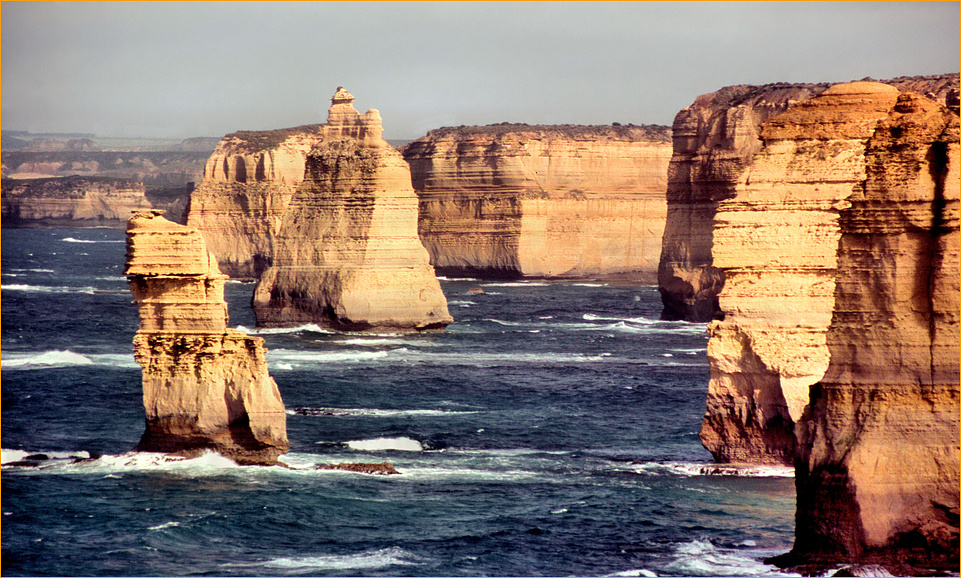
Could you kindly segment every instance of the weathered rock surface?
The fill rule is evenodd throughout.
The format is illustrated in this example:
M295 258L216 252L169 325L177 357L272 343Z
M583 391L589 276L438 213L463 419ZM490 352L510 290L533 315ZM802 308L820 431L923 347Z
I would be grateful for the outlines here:
M145 211L130 218L127 231L127 257L125 269L140 312L140 328L134 337L135 357L143 369L142 375L146 428L137 450L192 454L211 448L242 464L273 464L288 448L285 409L275 382L268 374L262 339L227 327L228 317L222 290L226 279L198 231L166 220L155 211Z
M152 208L146 196L144 186L141 182L117 179L89 177L68 177L64 178L21 180L2 179L2 225L12 227L76 227L105 226L119 228L124 227L133 212Z
M417 236L417 198L411 186L410 171L402 156L383 139L380 114L373 109L362 115L352 107L353 97L340 87L332 99L327 124L322 126L322 138L307 155L304 179L288 204L274 236L271 266L262 273L254 293L253 306L259 325L294 325L302 323L318 323L338 329L356 331L373 330L406 331L442 328L453 321L427 253Z
M655 275L666 211L666 171L671 152L668 127L623 125L601 126L547 126L503 125L438 129L402 148L404 156L410 165L413 184L420 200L419 234L439 274L493 277L586 277L620 274L651 283Z
M761 86L732 86L698 97L693 104L677 113L673 127L674 149L669 171L667 194L668 210L658 272L658 282L664 305L663 318L693 321L708 321L722 315L716 298L724 283L723 273L714 266L711 253L713 242L713 223L718 203L733 196L738 179L760 147L759 127L762 122L785 111L794 104L823 92L830 84L776 84ZM901 77L883 82L903 89L930 95L950 108L958 105L959 74L916 77Z
M270 265L274 241L290 201L304 177L307 153L324 138L322 125L306 125L292 128L267 131L242 131L226 135L208 159L199 185L192 191L183 222L201 231L211 251L218 256L222 270L231 277L255 279Z
M736 185L733 197L717 203L713 232L713 266L723 271L725 282L718 299L725 319L711 323L708 355L711 371L706 413L700 439L718 461L793 464L795 446L793 429L808 403L808 389L824 375L829 359L825 336L833 314L840 227L837 218L847 199L866 180L866 144L880 121L890 115L900 92L887 84L860 82L834 86L761 124L762 147Z
M961 180L958 115L917 94L903 93L886 119L881 120L865 148L865 182L854 190L840 214L841 231L834 315L826 336L831 361L823 379L812 388L810 408L799 425L797 540L792 554L794 562L874 561L882 563L896 574L919 575L936 570L957 573L959 559L959 393L961 377L959 339L959 184Z

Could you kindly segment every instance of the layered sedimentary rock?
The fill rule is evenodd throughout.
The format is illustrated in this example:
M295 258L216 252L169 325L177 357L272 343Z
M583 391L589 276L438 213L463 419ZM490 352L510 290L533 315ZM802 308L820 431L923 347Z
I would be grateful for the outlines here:
M226 135L208 159L203 172L203 179L192 193L183 219L186 224L201 231L211 250L217 255L223 271L232 277L255 279L270 265L274 241L290 201L304 177L307 154L323 137L322 125L306 125L298 127L268 131L242 131Z
M410 171L402 156L383 139L380 114L373 109L362 115L352 107L353 97L340 87L332 99L327 124L322 126L322 137L307 156L304 179L289 202L274 236L271 266L261 274L252 303L260 325L294 325L302 323L318 323L338 329L360 331L372 329L404 331L442 328L453 321L427 253L417 236L417 198L411 186Z
M506 124L438 129L402 148L420 201L419 233L438 272L450 275L576 277L624 274L649 283L654 279L666 212L666 171L671 152L668 127L623 125L601 126L541 126Z
M192 454L209 448L245 464L272 464L288 449L285 409L276 384L268 374L262 338L252 337L227 327L228 317L222 290L227 277L221 274L199 231L167 221L155 211L145 211L130 218L127 231L127 256L125 270L139 309L140 327L134 338L135 360L142 366L143 396L147 425L137 450Z
M713 265L712 255L714 218L720 202L733 197L738 179L761 146L760 126L763 121L786 111L789 107L824 91L828 84L774 84L761 86L731 86L699 97L676 115L673 125L673 156L670 162L667 191L667 215L658 271L658 284L664 306L662 317L669 320L708 321L720 315L717 298L724 281L723 273Z
M67 177L63 178L22 180L2 179L2 226L23 227L56 226L69 227L105 226L123 228L133 212L152 208L146 196L144 185L140 182L117 179L89 177Z
M718 203L733 196L738 179L760 147L759 129L762 122L785 111L792 105L823 92L830 84L776 84L761 86L732 86L698 97L693 104L680 111L675 118L673 127L674 151L669 170L667 194L668 211L658 272L658 283L664 305L663 318L693 321L708 321L722 315L716 298L724 283L723 273L712 262L713 223ZM958 99L959 74L917 77L901 77L883 82L902 89L926 94L956 110Z
M902 93L890 114L878 124L864 151L866 178L855 190L840 213L840 242L834 313L826 338L831 360L824 378L811 389L811 407L799 424L800 449L797 464L798 514L794 561L878 561L900 575L920 575L935 569L957 573L959 548L959 374L959 294L959 183L961 177L957 115L918 94Z
M734 196L717 204L713 233L713 265L724 272L725 282L718 299L725 319L711 323L708 355L711 371L706 413L700 438L718 461L792 464L794 457L794 425L808 404L808 389L824 375L829 359L825 336L832 317L840 230L838 215L855 189L864 183L866 146L879 121L887 117L898 99L898 90L887 84L863 82L837 85L760 125L763 145L736 185Z

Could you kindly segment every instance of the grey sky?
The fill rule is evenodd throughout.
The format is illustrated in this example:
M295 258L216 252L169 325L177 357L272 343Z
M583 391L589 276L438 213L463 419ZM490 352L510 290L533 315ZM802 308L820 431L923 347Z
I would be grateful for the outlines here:
M2 126L9 130L92 132L102 136L212 137L243 129L263 130L324 121L330 97L339 84L355 94L357 109L379 108L388 138L415 138L438 126L503 122L602 124L613 122L671 124L675 113L700 95L730 84L837 81L954 72L959 69L959 2L748 2L423 3L221 2L91 3L2 2Z

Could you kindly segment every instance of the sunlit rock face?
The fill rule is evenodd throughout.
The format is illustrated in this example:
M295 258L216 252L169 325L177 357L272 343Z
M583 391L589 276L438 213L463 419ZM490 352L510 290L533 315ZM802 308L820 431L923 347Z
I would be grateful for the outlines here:
M852 192L839 214L840 237L834 312L826 337L830 360L825 376L811 390L810 407L798 425L796 561L847 561L855 559L881 562L901 575L917 575L933 568L957 573L959 546L959 374L959 294L959 182L961 178L957 114L918 94L902 93L886 118L881 120L864 148L865 181Z
M699 97L675 117L673 128L673 156L670 164L667 190L668 210L658 273L658 283L664 305L662 316L666 319L707 322L722 315L717 297L724 283L723 273L714 265L712 255L714 218L718 203L733 196L739 177L761 146L760 125L765 120L782 113L795 104L823 92L830 84L791 84L779 83L762 86L731 86ZM898 88L923 94L954 111L958 112L959 74L901 77L881 82Z
M666 171L671 152L668 127L622 125L600 126L533 126L506 124L438 129L402 148L404 157L410 165L414 187L420 199L419 233L439 274L490 277L588 277L620 275L639 281L653 283L666 211Z
M899 94L896 88L880 83L853 83L835 86L760 125L763 145L735 186L734 196L717 204L713 233L713 265L724 273L725 282L718 299L725 319L711 323L708 353L711 371L706 413L700 439L718 461L793 464L795 447L793 427L808 403L808 388L823 376L829 360L825 337L833 312L840 228L838 215L852 193L866 181L866 145L878 123L892 111Z
M669 165L667 196L668 208L658 271L658 284L664 306L662 317L666 319L707 322L721 315L717 297L724 283L723 273L714 265L712 256L714 221L719 203L734 196L739 177L761 147L760 128L762 122L786 111L789 107L824 91L828 84L774 84L761 86L733 85L699 97L676 115L673 126L673 155Z
M274 241L290 200L304 177L307 153L323 138L322 125L306 125L298 127L267 131L242 131L226 135L209 158L205 166L203 179L192 193L184 217L184 222L202 233L211 251L216 254L224 272L234 278L255 279L270 265Z
M271 266L264 271L255 290L253 305L259 325L278 326L315 323L341 330L413 331L442 328L452 322L445 299L426 252L417 235L417 198L412 188L409 168L403 157L382 138L381 117L376 109L360 115L352 106L353 97L342 88L333 96L327 124L322 126L322 136L306 158L304 179L290 200L274 238Z
M135 360L142 366L143 400L146 413L146 428L137 450L193 455L203 450L214 450L243 464L273 464L288 448L285 408L274 380L268 375L263 339L228 328L227 306L222 294L225 280L199 231L167 221L156 212L138 212L128 223L126 273L140 312L140 327L134 338Z

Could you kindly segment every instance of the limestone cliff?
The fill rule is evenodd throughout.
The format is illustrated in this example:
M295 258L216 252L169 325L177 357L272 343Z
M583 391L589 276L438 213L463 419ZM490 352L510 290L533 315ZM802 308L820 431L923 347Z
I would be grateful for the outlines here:
M959 540L959 380L959 307L959 180L959 116L919 95L904 92L886 118L882 119L865 147L865 181L852 192L838 217L841 230L834 313L826 337L831 360L823 379L811 389L811 407L799 424L799 455L797 463L798 513L794 561L867 561L884 564L896 574L911 575L958 570Z
M576 277L626 274L639 281L653 282L665 219L666 171L671 152L667 127L622 125L602 126L549 126L505 125L437 129L402 148L411 169L412 181L420 200L419 233L438 272L449 275Z
M304 177L307 153L323 138L322 125L306 125L298 127L268 131L242 131L226 135L208 159L203 172L203 179L192 193L183 220L186 224L201 231L210 249L218 256L222 268L230 277L255 279L270 265L273 244L288 204Z
M667 193L668 210L658 272L658 283L664 305L662 316L666 319L682 319L690 321L708 321L722 315L716 298L724 283L724 276L712 261L713 223L718 203L732 197L739 177L761 146L759 131L761 122L785 111L794 104L821 93L831 85L822 84L775 84L760 86L732 86L698 97L695 102L678 113L673 124L674 149L669 169ZM896 78L883 82L899 88L927 94L950 108L957 107L959 74Z
M227 306L222 294L226 276L221 274L199 231L163 219L156 211L145 211L130 218L127 231L127 256L125 270L139 309L140 327L134 338L135 360L142 366L143 396L147 425L137 450L191 454L211 448L243 464L272 464L288 449L285 409L275 382L268 374L262 339L228 328Z
M292 325L302 323L320 323L337 329L405 331L441 328L452 322L445 299L426 252L417 235L417 198L411 186L410 171L402 156L382 139L381 118L375 109L361 115L352 107L353 97L340 87L332 99L327 124L322 126L322 138L306 157L305 177L290 201L274 236L271 266L260 276L252 302L259 325Z
M20 180L2 179L2 225L13 227L77 227L104 226L123 228L133 212L152 208L146 196L144 185L140 182L117 179L89 177L67 177L62 178Z
M808 403L808 388L823 376L830 360L824 338L832 317L840 230L838 216L852 192L864 182L866 145L879 121L887 117L898 99L898 90L887 84L861 82L835 86L760 125L763 145L737 183L733 197L717 203L713 232L713 265L724 272L725 283L718 297L725 320L711 323L708 355L711 371L706 413L700 438L719 462L794 463L794 426Z

